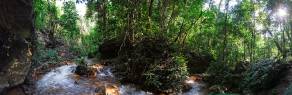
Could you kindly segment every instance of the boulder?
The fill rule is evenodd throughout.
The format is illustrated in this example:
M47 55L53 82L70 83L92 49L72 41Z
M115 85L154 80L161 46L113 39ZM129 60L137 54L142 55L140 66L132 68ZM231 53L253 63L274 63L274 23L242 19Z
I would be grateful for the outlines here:
M75 73L79 75L86 75L90 72L88 67L84 65L78 65L76 68Z
M34 36L33 27L33 20L32 1L30 0L1 0L0 3L0 58L0 94L7 89L20 84L24 82L26 76L30 68L31 64L32 52L33 48L32 45Z

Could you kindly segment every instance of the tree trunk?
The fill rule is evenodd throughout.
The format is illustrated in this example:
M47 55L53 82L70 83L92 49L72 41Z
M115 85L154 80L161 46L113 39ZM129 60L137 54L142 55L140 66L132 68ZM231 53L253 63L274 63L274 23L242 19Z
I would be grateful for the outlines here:
M222 51L219 62L226 62L226 59L225 58L227 54L227 42L228 44L227 40L228 32L227 34L228 31L227 26L228 14L229 4L229 0L228 0L225 6L225 19L224 24L225 22L223 30L223 37L224 35L223 39L223 43L222 41L223 47L222 45L222 50L221 53Z
M155 0L151 0L149 1L148 12L148 27L149 25L148 29L149 27L148 31L151 32L152 30L152 23L151 25L152 21L152 18L151 20L152 16L153 2Z

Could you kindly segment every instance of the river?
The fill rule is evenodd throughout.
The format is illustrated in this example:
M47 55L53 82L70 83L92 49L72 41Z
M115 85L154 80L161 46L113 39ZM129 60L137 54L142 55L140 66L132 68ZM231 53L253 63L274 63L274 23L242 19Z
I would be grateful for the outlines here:
M117 82L115 76L113 75L110 67L100 67L98 68L94 77L84 77L74 74L74 70L78 67L74 64L69 64L71 65L65 65L58 67L43 75L42 78L37 81L36 86L36 94L39 95L105 95L103 94L112 95L153 95L153 93L141 90L137 88L133 85L124 85ZM186 92L180 93L177 94L179 95L204 95L204 89L203 91L204 84L197 82L193 80L186 80L187 85L191 85L191 89Z

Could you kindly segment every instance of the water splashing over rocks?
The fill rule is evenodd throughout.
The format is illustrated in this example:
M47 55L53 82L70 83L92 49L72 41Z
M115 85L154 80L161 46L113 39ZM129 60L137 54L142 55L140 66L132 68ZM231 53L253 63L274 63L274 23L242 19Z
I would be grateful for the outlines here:
M53 70L45 74L41 79L37 81L36 85L37 89L36 88L37 95L85 95L83 94L90 95L101 95L105 94L116 95L153 95L152 93L145 91L139 89L132 85L122 85L116 81L114 76L111 71L110 67L103 66L99 67L97 66L96 72L95 77L85 77L77 75L74 72L77 66L78 65L72 64L70 65L66 65L56 68ZM202 95L204 94L200 92L202 85L199 83L195 82L192 80L187 80L186 83L187 84L191 86L191 89L187 92L182 93L179 95Z

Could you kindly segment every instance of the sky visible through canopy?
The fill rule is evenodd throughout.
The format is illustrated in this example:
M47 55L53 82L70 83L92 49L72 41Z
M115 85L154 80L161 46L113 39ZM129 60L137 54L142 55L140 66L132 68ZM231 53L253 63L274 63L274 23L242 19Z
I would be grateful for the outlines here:
M76 3L76 9L79 15L79 16L83 17L85 15L86 11L87 8L85 3ZM57 0L56 3L57 6L61 9L63 6L63 2L67 1L69 0Z
M287 11L287 8L283 6L282 6L278 8L276 13L272 15L274 16L271 18L275 20L275 21L280 20L280 21L284 21L285 18L289 15ZM210 7L210 3L218 7L219 5L220 5L220 9L221 12L225 12L225 4L227 0L221 0L223 1L220 0L207 0L205 4L204 5L204 10L208 10ZM86 13L86 8L87 10L86 3L76 3L76 9L80 17L83 17ZM233 10L231 9L242 1L243 0L230 0L229 3L228 9L230 9L227 11ZM69 0L57 0L56 5L61 9L63 6L63 2L68 1ZM256 29L257 31L261 31L264 27L263 25L257 22L255 23L258 23L254 25L256 25ZM255 11L255 17L258 17L260 11L264 11L264 8L259 8L259 9ZM276 32L281 30L279 27ZM220 3L220 1L221 1L221 6ZM62 14L62 11L61 12Z

